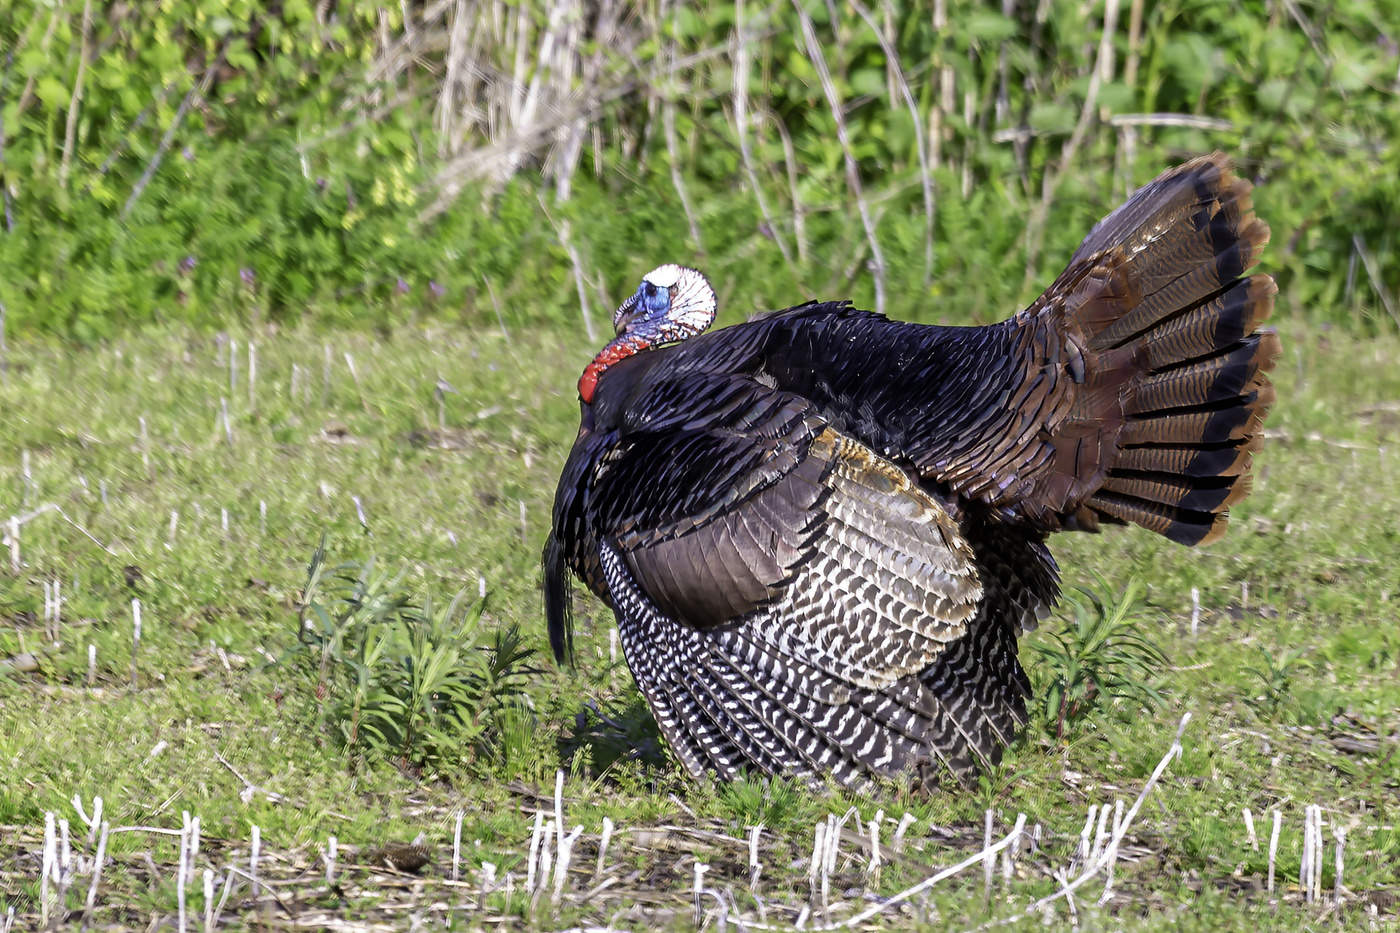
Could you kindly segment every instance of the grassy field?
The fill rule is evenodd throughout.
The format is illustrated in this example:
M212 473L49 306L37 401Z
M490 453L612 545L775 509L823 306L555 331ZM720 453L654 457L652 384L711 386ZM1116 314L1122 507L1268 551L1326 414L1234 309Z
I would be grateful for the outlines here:
M1254 495L1238 508L1224 542L1196 553L1137 530L1055 539L1068 590L1084 585L1112 604L1134 579L1145 588L1128 621L1166 653L1152 677L1161 705L1112 704L1059 735L1047 714L980 785L917 797L895 787L869 797L815 794L784 784L690 785L663 754L622 662L610 659L610 618L593 599L580 605L578 669L557 670L546 649L536 567L556 478L578 423L573 381L592 350L578 333L401 328L388 335L158 332L83 351L11 345L0 393L0 519L15 514L0 560L0 927L185 928L472 929L606 925L627 929L815 927L859 918L861 927L969 928L1019 921L1100 929L1382 929L1400 924L1400 568L1400 338L1362 339L1283 318L1279 392ZM464 589L482 639L515 623L534 652L509 671L525 691L461 732L431 735L432 756L388 753L337 732L334 689L298 639L308 564L324 534L328 563L378 561L383 589L439 606ZM1041 689L1059 668L1039 653L1074 616L1066 605L1022 650ZM1320 806L1317 900L1300 885L1307 815ZM972 857L1009 834L1024 814L1016 843L896 902L882 901Z

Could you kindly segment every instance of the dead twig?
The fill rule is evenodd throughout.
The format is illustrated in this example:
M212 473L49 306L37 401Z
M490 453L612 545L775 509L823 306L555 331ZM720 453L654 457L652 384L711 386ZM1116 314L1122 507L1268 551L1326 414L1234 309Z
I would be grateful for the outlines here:
M885 280L886 266L876 233L875 225L861 185L858 168L843 113L842 105L811 19L798 0L794 0L809 58L816 69L836 125L838 138L842 149L848 185L856 202L871 253L871 262L875 293L875 312L883 314L885 309Z
M202 98L207 94L215 75L224 61L227 45L227 40L220 48L213 62L208 64L198 84L189 91L182 100L171 122L124 205L119 216L125 219L150 182L169 148L195 98Z

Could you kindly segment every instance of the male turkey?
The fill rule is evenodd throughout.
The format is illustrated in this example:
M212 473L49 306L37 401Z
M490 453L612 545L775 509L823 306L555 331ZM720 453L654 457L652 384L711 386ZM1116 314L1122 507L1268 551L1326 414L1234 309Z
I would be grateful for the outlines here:
M1008 321L980 328L899 323L841 302L806 304L704 335L717 309L714 291L699 272L670 264L654 270L613 316L617 335L587 367L579 383L582 425L559 483L544 561L547 612L553 650L562 659L571 646L569 570L615 611L626 659L669 744L692 774L732 777L745 768L861 787L876 774L929 780L946 771L961 778L994 764L1025 721L1029 683L1017 660L1017 636L1043 619L1058 595L1058 569L1044 541L1050 532L1131 521L1189 546L1221 536L1228 506L1248 493L1250 464L1273 393L1266 375L1280 351L1277 336L1260 328L1277 289L1269 275L1246 275L1270 235L1251 210L1250 188L1218 153L1169 170L1096 225L1045 294Z

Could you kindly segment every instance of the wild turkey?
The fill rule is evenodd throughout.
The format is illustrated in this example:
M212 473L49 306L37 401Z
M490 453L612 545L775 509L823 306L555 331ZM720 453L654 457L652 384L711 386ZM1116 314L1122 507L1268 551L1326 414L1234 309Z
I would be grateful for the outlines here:
M588 365L579 383L582 425L559 483L544 561L548 621L554 653L562 659L572 648L570 570L616 613L624 655L667 740L691 774L731 777L747 769L862 787L872 776L965 777L994 763L1025 722L1030 685L1017 660L1017 637L1043 619L1058 595L1058 570L1045 542L1050 532L1131 521L1189 546L1220 537L1229 507L1250 490L1249 469L1274 392L1266 376L1280 350L1275 333L1260 329L1277 291L1269 275L1248 275L1270 233L1251 211L1250 188L1218 153L1169 170L1096 225L1045 294L1008 321L980 328L899 323L840 302L805 304L704 335L717 309L714 291L699 272L670 264L653 271L613 317L618 336Z

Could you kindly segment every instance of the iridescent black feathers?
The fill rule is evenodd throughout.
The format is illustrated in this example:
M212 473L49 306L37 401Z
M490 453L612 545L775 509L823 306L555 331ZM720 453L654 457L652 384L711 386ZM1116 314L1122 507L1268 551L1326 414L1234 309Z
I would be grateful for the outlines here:
M1248 187L1217 153L1165 173L1095 227L1063 273L1032 305L1004 323L976 329L898 323L839 303L812 303L712 333L694 335L714 313L713 292L700 274L669 265L652 273L618 316L619 335L589 367L580 433L561 477L544 564L552 647L562 657L570 647L568 575L577 574L616 614L626 658L670 745L691 773L731 776L747 768L860 786L875 776L964 777L994 763L1025 722L1029 684L1016 657L1017 636L1046 615L1058 594L1058 573L1044 541L1049 532L1131 521L1186 544L1206 543L1223 533L1228 506L1246 494L1272 389L1265 375L1279 354L1277 337L1260 329L1276 291L1267 275L1247 275L1267 240L1268 228L1252 215Z

